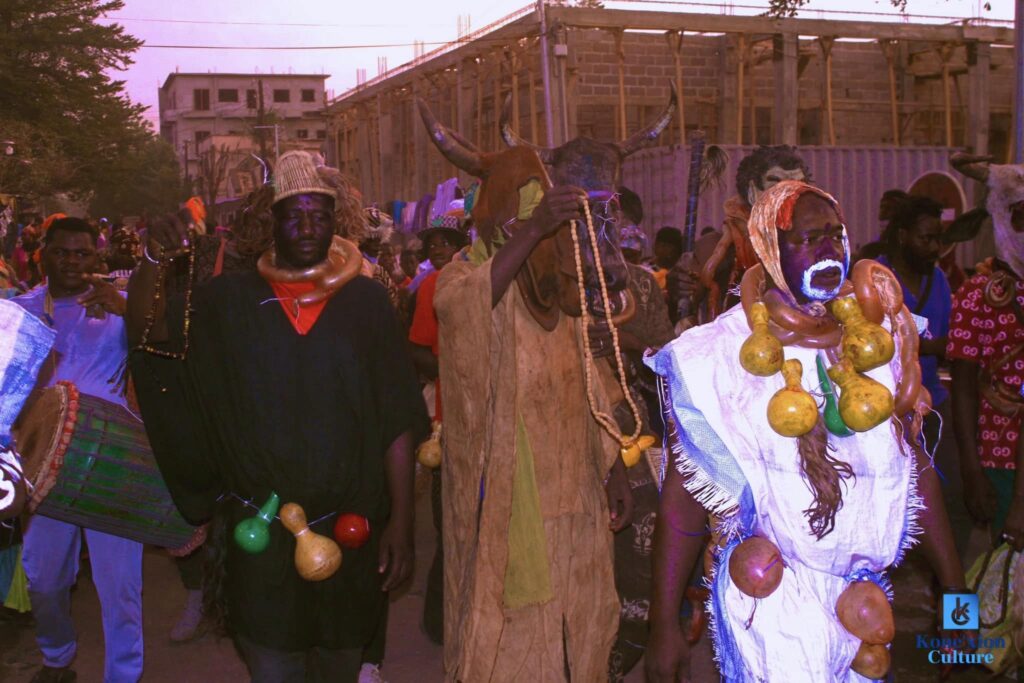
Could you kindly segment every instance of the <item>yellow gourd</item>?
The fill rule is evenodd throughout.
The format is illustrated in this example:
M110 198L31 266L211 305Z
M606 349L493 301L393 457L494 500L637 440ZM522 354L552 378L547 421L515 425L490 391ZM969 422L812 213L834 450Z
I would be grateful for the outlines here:
M749 373L759 376L771 376L781 370L784 358L782 342L768 331L769 314L764 303L758 302L751 307L751 320L752 332L742 345L739 354L741 366Z
M818 407L814 399L801 385L802 373L802 365L798 359L785 360L781 370L787 386L775 393L768 404L767 417L770 425L774 431L783 436L798 437L810 431L818 420Z
M855 297L851 296L834 300L829 305L831 313L843 325L843 334L841 343L842 355L851 360L854 369L858 372L865 372L888 363L894 357L895 347L892 335L879 325L870 322L863 316L860 306Z
M442 423L439 421L433 421L432 426L432 432L429 438L420 444L416 453L417 459L420 464L426 467L433 469L440 466L442 458L442 450L440 441L442 429Z
M341 567L342 555L340 548L334 540L313 532L308 528L306 515L302 507L294 503L286 503L280 510L279 515L283 525L296 537L295 564L300 577L308 581L320 581L329 578Z
M858 432L868 431L888 419L894 410L894 400L891 392L879 382L857 373L850 359L845 357L828 370L828 376L839 386L839 412L842 419L849 428Z
M620 449L620 455L626 467L632 467L640 461L643 452L655 444L657 440L652 436L644 435L639 437L636 441L632 442L627 445L623 445Z

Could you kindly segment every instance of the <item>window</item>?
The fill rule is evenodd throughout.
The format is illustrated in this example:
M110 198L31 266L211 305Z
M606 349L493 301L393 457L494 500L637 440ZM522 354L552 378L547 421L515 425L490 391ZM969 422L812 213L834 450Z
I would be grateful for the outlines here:
M290 102L290 91L286 89L274 89L273 92L273 101L276 103L286 103Z
M301 102L316 102L315 89L301 89Z
M201 111L205 111L210 109L210 93L209 89L193 89L193 109Z
M228 102L237 103L239 99L238 89L218 89L218 102Z
M316 138L320 140L326 139L327 135L327 131L325 129L321 129L316 131Z
M257 91L253 89L247 89L246 92L246 105L248 109L258 109Z
M308 139L309 135L309 131L306 129L298 129L296 132L296 137L299 139Z
M209 131L205 131L197 130L195 133L195 142L197 146L210 137L211 133Z

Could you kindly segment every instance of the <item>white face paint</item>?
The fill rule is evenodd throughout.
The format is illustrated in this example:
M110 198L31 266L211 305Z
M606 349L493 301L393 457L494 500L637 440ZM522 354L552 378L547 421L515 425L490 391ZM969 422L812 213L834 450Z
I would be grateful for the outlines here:
M848 268L846 264L832 259L825 259L814 264L805 270L802 276L801 291L809 300L822 302L831 300L837 296L846 278ZM833 268L840 270L840 277L835 287L826 289L819 287L815 287L812 283L813 278L819 273Z

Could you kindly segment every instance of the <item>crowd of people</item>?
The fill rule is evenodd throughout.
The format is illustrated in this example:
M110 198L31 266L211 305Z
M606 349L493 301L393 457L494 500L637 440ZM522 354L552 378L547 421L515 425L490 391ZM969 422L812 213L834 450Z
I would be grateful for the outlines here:
M522 145L484 155L420 109L438 151L478 181L433 208L426 228L405 234L380 207L366 207L348 177L307 152L287 152L231 225L208 229L205 208L194 199L177 215L144 219L131 227L58 214L7 222L0 265L2 361L9 366L0 411L0 492L6 549L0 557L0 592L9 607L32 611L43 664L33 683L73 682L76 638L69 605L85 542L102 609L106 681L137 681L143 672L141 537L79 522L46 502L21 433L38 420L41 390L59 391L64 411L89 409L109 421L132 421L191 536L173 553L188 597L170 638L187 643L208 626L230 634L255 681L382 681L386 673L387 594L412 574L415 460L429 472L437 549L427 580L422 628L443 649L446 680L619 681L644 657L648 681L676 681L689 675L692 645L705 633L714 641L717 668L725 681L860 681L885 677L894 630L888 572L918 542L935 576L935 598L972 591L965 576L971 527L987 524L992 545L1024 550L1024 479L1016 477L1024 371L1024 188L998 186L1007 176L983 159L959 157L955 167L988 186L998 255L964 272L948 254L976 231L949 224L939 202L893 189L881 198L877 239L853 254L840 199L810 182L811 171L792 146L761 147L741 162L724 222L689 238L673 225L650 230L641 199L598 159L596 174Z

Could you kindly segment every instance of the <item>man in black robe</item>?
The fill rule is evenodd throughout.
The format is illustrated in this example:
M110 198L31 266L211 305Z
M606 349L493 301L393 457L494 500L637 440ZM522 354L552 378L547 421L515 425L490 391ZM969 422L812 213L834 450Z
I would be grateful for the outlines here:
M358 273L359 249L334 235L334 190L319 180L312 158L302 152L282 155L275 178L274 247L262 258L260 271L221 275L194 291L186 361L176 367L154 362L136 370L136 384L166 384L167 391L138 391L142 406L160 409L159 424L147 425L162 472L183 515L196 524L218 516L229 530L255 512L240 501L264 502L272 492L303 507L313 532L330 537L337 513L356 513L369 519L370 539L363 547L344 551L341 569L325 581L307 582L295 572L295 538L275 519L270 524L270 545L260 554L248 554L230 542L226 550L224 593L229 627L255 681L327 680L356 681L363 647L373 635L386 591L405 580L412 571L413 445L418 432L426 426L425 409L402 333L384 289ZM156 262L182 251L188 237L183 222L175 218L153 226L146 256ZM131 292L141 301L151 301L157 273L138 273ZM160 448L160 442L174 442L175 448Z

